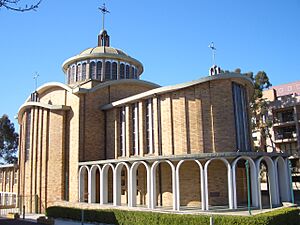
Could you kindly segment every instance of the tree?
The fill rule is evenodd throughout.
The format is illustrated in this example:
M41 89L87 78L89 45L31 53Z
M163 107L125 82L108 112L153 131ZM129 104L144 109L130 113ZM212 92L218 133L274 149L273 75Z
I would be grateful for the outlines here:
M16 163L17 161L16 153L18 149L18 139L19 135L15 131L14 124L9 120L8 116L4 114L0 119L0 164L7 163Z
M264 98L263 97L263 91L268 88L272 86L272 84L270 83L268 75L263 71L259 71L254 77L252 72L250 72L246 73L246 77L247 75L253 81L254 85L254 93L251 100L250 104L250 108L252 121L252 132L258 131L260 134L260 149L264 150L265 151L267 150L267 146L266 141L268 137L271 141L272 147L274 150L274 146L271 134L270 133L270 129L272 125L272 120L269 118L268 113L268 107L269 109L268 101Z
M35 11L39 6L42 0L38 0L36 3L28 5L28 4L21 6L20 5L21 0L0 0L0 8L2 7L7 9L9 10L21 12L30 11L34 10Z

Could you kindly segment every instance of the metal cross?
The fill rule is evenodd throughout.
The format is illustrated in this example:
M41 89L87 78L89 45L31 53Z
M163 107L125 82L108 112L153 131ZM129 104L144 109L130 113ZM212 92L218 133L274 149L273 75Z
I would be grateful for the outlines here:
M98 8L102 13L103 14L102 23L102 29L104 30L105 15L105 14L110 13L107 9L105 5L105 3L103 3L103 6Z
M39 76L39 75L36 71L35 74L33 77L33 78L35 81L35 90L37 90L37 80Z
M214 42L210 42L212 43L208 46L212 51L212 60L214 66L215 64L215 58L216 50L217 50L214 45Z

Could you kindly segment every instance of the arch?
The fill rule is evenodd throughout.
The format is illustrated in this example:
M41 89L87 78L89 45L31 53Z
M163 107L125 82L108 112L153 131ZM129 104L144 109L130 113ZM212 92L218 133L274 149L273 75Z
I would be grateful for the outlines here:
M129 77L130 79L134 79L135 78L134 75L134 68L135 70L134 66L131 66L130 69L130 76Z
M93 165L90 169L90 178L91 182L90 189L90 200L89 202L93 203L100 202L100 181L101 167L98 165ZM97 170L99 174L97 175Z
M212 158L206 162L204 167L205 191L205 201L206 205L205 209L208 210L209 210L209 206L208 189L208 176L207 172L209 164L213 161L217 160L221 160L225 165L227 168L227 172L228 190L228 198L229 208L232 209L233 209L233 205L232 190L232 172L231 167L229 163L226 159L222 158Z
M110 168L112 171L112 176L114 172L114 167L112 164L108 163L103 166L100 175L100 185L101 183L100 190L100 204L107 204L109 198L108 198L110 193L109 192L109 187L108 189L109 181L108 173ZM113 198L114 193L112 192L111 193ZM113 182L113 175L112 177L112 184ZM112 185L113 187L113 184Z
M274 205L278 205L279 204L279 200L277 194L276 180L274 164L272 159L268 156L263 156L256 160L257 177L258 181L258 193L259 207L262 208L262 203L261 188L260 169L260 165L263 159L266 163L268 172L269 183L269 187L267 187L269 191L269 196L271 199L271 208L273 204Z
M177 199L176 188L176 176L175 167L171 161L167 160L163 160L161 161L156 161L152 164L151 169L151 208L153 209L155 208L157 204L156 191L156 171L157 167L160 163L164 162L170 165L172 176L172 182L173 202L173 210L176 210L177 206L176 201L177 203L176 197Z
M232 162L232 171L233 189L233 199L234 209L237 209L237 198L236 179L236 165L240 159L248 160L248 161L250 165L250 175L251 191L251 195L252 205L256 207L258 207L259 206L258 201L258 195L257 191L258 189L257 184L257 180L256 176L257 172L256 171L256 167L255 163L252 158L251 158L247 156L241 156L237 158Z
M130 169L127 163L123 162L119 162L116 166L114 172L113 180L114 178L113 186L114 198L114 202L113 200L114 206L122 205L121 204L121 172L124 166L125 166L127 174L127 197L126 199L129 206L129 199L131 199L130 192L130 180L128 176L129 176ZM126 183L126 178L125 181Z
M90 172L88 167L86 166L81 166L79 170L79 202L88 202L89 197L90 193L89 194L90 186L90 181L89 176Z
M287 167L285 160L280 156L274 160L277 182L278 192L279 202L287 202L291 200L290 198L289 187L290 182L288 178L289 178L288 174Z
M189 160L183 160L179 161L176 167L176 180L177 204L177 209L179 212L180 208L180 168L183 163L188 161L193 162L194 162L198 165L199 169L199 175L200 187L199 187L201 191L201 207L203 211L205 209L205 205L204 186L204 181L203 168L202 164L198 160L190 159L191 160L187 159Z
M137 183L137 172L138 168L141 164L144 165L144 166L146 170L147 191L147 199L148 203L147 207L149 208L151 207L150 202L151 198L151 194L150 187L151 189L150 170L150 165L143 161L138 161L133 163L130 169L130 176L131 189L130 191L131 195L131 199L129 202L129 206L134 207L136 206L136 201Z

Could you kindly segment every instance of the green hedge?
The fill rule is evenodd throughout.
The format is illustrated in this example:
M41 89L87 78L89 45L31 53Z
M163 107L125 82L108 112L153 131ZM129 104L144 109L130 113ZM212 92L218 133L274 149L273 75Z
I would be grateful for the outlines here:
M122 225L173 225L179 224L182 225L208 225L210 216L206 215L175 214L169 213L160 213L136 211L114 210L96 210L86 209L84 212L85 221L97 222L109 224ZM229 216L217 215L213 216L215 220L215 225L291 225L300 225L300 210L296 208L285 208L254 216ZM81 209L54 206L46 209L46 214L48 217L72 219L73 220L81 220Z

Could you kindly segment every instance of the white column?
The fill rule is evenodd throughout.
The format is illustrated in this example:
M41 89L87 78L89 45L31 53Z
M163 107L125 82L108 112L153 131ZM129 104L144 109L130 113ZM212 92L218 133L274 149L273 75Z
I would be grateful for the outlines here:
M210 160L206 162L204 168L204 187L205 203L205 210L209 210L209 205L208 190L208 178L207 171L208 165L210 162Z
M91 202L92 198L92 188L91 175L91 171L89 170L87 175L88 177L88 203L91 203L92 201Z
M183 160L182 160L177 164L176 169L176 191L177 195L176 200L176 208L179 212L180 210L180 168L181 164L185 161Z
M288 198L291 203L292 199L292 194L291 190L292 191L290 186L292 185L290 185L291 179L290 181L291 177L291 173L289 165L289 160L287 157L285 160L287 171L286 169L287 173L288 187L288 194L289 198Z
M236 181L234 180L232 180L232 170L230 164L227 165L228 181L228 197L229 205L229 209L233 209L233 185L236 185Z
M113 205L116 206L120 205L121 203L121 185L120 181L121 176L120 172L119 172L117 167L116 167L113 172Z
M155 161L152 166L151 169L151 174L150 172L151 179L150 177L151 181L151 199L150 204L151 202L150 207L151 209L155 209L157 203L156 194L156 164L159 162Z
M177 203L178 205L177 196L177 188L176 179L175 166L170 162L172 164L170 164L172 172L172 183L173 199L173 209L174 211L177 210Z
M206 186L204 171L202 167L201 167L200 171L201 187L201 202L202 210L205 210L206 199L205 192L205 187L206 189L205 184Z
M100 204L103 205L105 203L107 203L107 172L105 175L105 171L103 168L101 172L100 170Z
M136 207L136 189L137 191L136 184L136 169L135 165L133 165L130 170L130 174L129 178L131 182L131 187L129 191L131 193L130 195L129 202L128 200L129 204L129 207Z
M233 206L234 209L237 209L237 199L236 186L236 166L235 161L232 166L232 180L235 181L235 182L233 182Z

